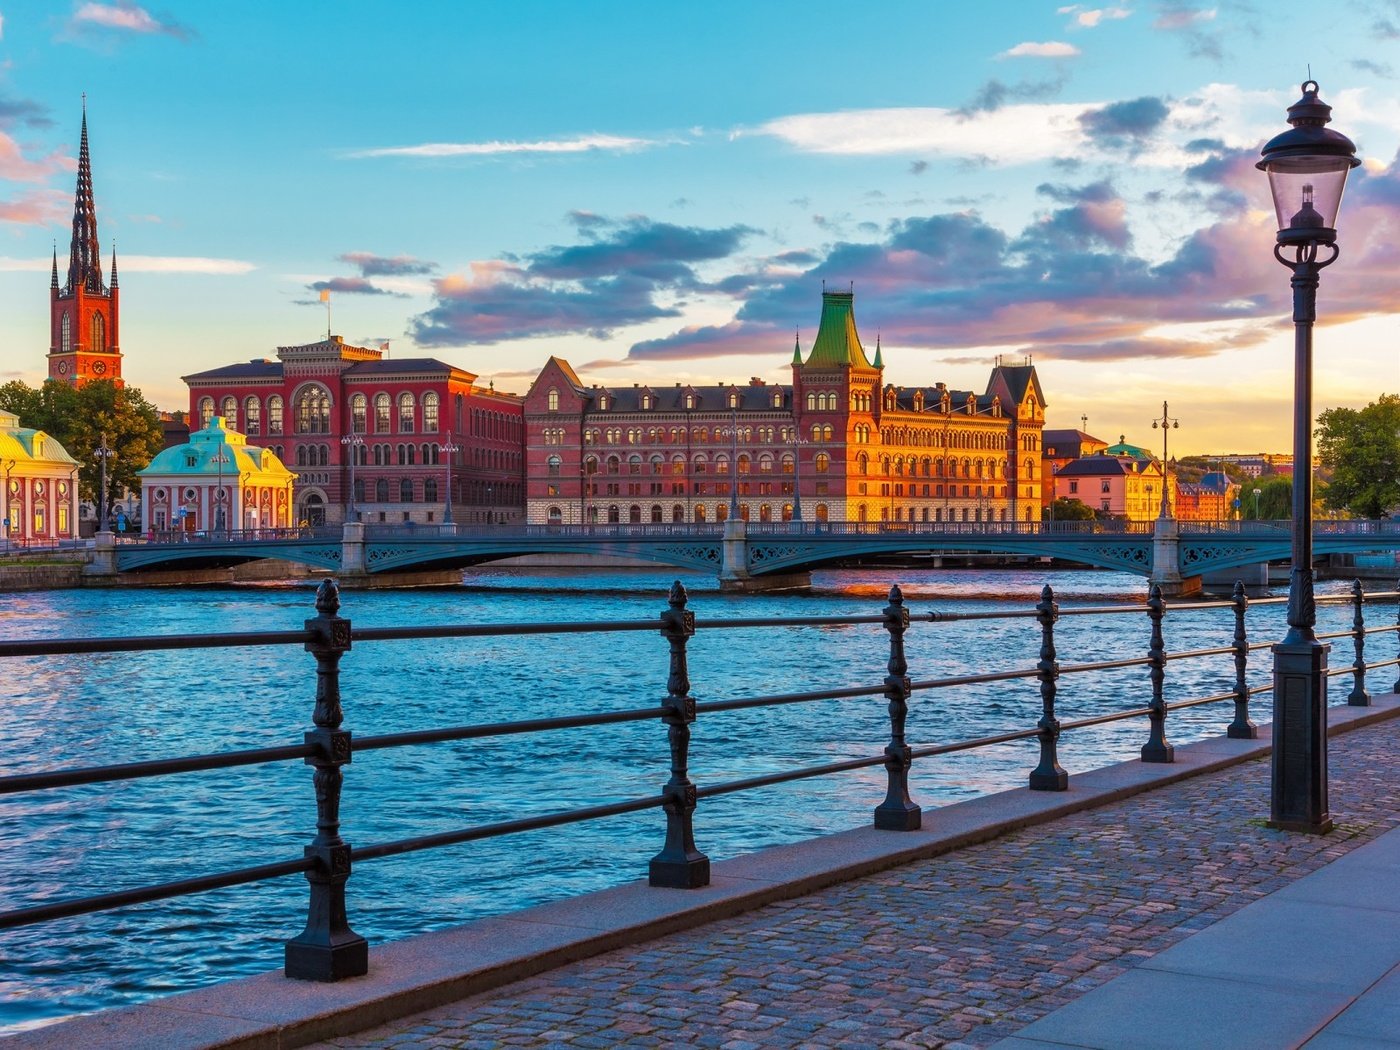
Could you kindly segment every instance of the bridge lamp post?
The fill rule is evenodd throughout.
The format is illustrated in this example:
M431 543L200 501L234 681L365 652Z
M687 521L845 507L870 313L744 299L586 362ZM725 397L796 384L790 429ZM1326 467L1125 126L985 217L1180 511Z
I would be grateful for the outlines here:
M1274 646L1274 701L1270 827L1323 834L1332 828L1328 802L1326 735L1327 646L1316 639L1312 557L1312 336L1320 271L1338 258L1335 222L1349 170L1361 164L1348 137L1326 128L1332 109L1318 99L1318 84L1310 79L1302 84L1302 98L1288 109L1289 129L1267 143L1256 166L1267 173L1278 222L1274 257L1292 272L1291 285L1294 293L1295 357L1292 511L1292 558L1287 619L1289 629L1283 641Z
M731 422L729 428L729 434L731 438L730 495L728 511L728 521L739 520L740 514L738 496L738 461L737 444L738 440L737 409L731 409Z
M449 429L446 436L446 441L441 447L441 451L444 455L445 463L445 507L443 520L445 524L453 524L452 511L452 471L453 457L460 447L452 442L452 433Z
M98 531L104 533L109 531L108 512L108 461L115 456L115 451L108 446L105 432L100 435L100 443L94 450L93 455L100 463L100 501Z
M794 461L794 491L792 521L796 524L802 524L802 512L800 500L800 459L802 447L809 443L794 429L792 442Z
M1163 477L1162 495L1158 517L1163 518L1171 517L1169 501L1168 470L1168 430L1179 428L1179 420L1168 415L1168 403L1164 400L1161 419L1153 419L1152 428L1162 428L1163 452L1161 461Z
M1253 489L1255 516L1255 520L1260 520L1260 498L1262 491L1259 487Z
M349 460L349 489L346 510L345 520L349 522L357 520L358 512L355 502L355 484L356 480L355 471L360 448L365 444L363 437L357 433L352 432L341 437L341 444L346 448Z

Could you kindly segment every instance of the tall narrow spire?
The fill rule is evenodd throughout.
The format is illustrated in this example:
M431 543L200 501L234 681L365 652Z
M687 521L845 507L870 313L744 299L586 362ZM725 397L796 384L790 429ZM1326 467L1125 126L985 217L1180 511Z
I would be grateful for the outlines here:
M56 243L53 249L53 257L51 277L51 290L56 290L59 288L58 277L57 262Z
M795 336L794 353L792 363L796 365L801 365L802 361L800 345L800 329L795 329Z
M115 242L114 240L112 248L111 267L110 266L111 280L110 288L114 289L118 288L119 284L118 280L117 257Z
M881 345L881 336L877 329L877 340L873 365L876 369L883 368Z
M106 290L103 285L93 192L85 106L84 102L77 182L72 227L72 238L66 290L71 294L81 288L88 293L105 294Z

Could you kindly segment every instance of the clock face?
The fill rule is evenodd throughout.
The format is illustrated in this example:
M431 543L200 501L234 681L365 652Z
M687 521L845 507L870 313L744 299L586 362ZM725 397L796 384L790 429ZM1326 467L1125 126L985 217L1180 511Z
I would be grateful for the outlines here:
M95 374L102 375L106 370L106 363L101 361L95 361L92 366L93 371Z
M68 369L68 361L59 361L57 367L59 374L65 374Z

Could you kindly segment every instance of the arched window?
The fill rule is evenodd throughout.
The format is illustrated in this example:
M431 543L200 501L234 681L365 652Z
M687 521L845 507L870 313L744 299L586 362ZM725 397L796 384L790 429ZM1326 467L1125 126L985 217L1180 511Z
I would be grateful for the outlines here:
M60 346L63 353L71 352L72 348L71 316L65 311L61 317L60 328Z
M697 504L694 509L694 519L696 523L704 523L706 520L706 510L703 504Z
M640 475L642 464L641 456L637 454L632 454L628 459L628 472L632 475Z
M615 475L619 474L621 465L619 457L614 455L607 458L606 465L606 472L610 475Z
M663 523L663 509L658 503L651 506L650 515L650 519L652 524L659 524Z
M809 392L806 396L806 407L808 411L815 411L817 406L817 402L815 393Z
M284 426L283 417L283 398L279 395L271 395L268 400L268 409L269 421L268 428L269 434L282 435Z
M391 428L391 399L389 394L385 392L377 394L374 401L375 411L375 433L389 433Z
M584 468L585 474L590 475L597 474L599 467L599 462L597 458L593 456L588 456L584 462Z
M367 411L368 403L366 395L362 393L357 393L350 398L351 414L351 430L355 433L362 434L367 432Z
M382 503L388 502L389 498L389 483L387 479L380 478L375 482L376 501Z
M760 505L759 512L759 521L763 523L772 521L771 508L769 504L764 503Z
M559 408L559 393L557 389L552 388L547 391L547 407L549 412L558 412Z
M407 478L400 479L399 490L399 501L405 503L409 503L413 502L413 483L411 479Z
M737 473L746 475L751 473L751 461L750 456L746 453L740 453L737 458Z
M398 398L398 433L412 433L415 428L415 400L413 394L409 392L404 392Z
M769 474L773 473L774 459L772 455L768 453L764 453L759 457L758 464L758 471L762 474Z
M728 396L728 407L731 409L737 409L739 406L739 396L737 392L731 392Z
M716 454L714 462L714 473L718 475L726 475L729 473L730 463L727 455L721 454Z
M772 401L772 407L777 408L781 408L783 403L783 394L781 388L774 390Z
M610 505L607 510L608 520L609 524L616 524L620 522L620 512L617 505Z
M650 410L653 406L653 400L651 394L643 394L641 398L641 408L644 410ZM654 519L660 521L659 517L655 517L660 511L659 507L653 507Z
M431 477L424 480L424 502L437 502L438 498L438 484L437 479Z
M652 475L660 475L665 473L665 462L663 456L659 454L653 454L649 461Z
M423 415L423 433L436 433L439 428L440 397L436 392L430 391L423 395L422 401Z
M695 399L693 394L687 394L685 398L685 408L688 410L693 410L695 406Z
M222 400L221 407L221 414L225 422L226 429L237 430L238 411L236 398L232 396L227 396Z
M261 404L257 396L248 396L244 403L244 432L249 435L256 436L260 434L261 426Z
M825 473L829 470L830 458L825 452L819 452L814 459L814 468L817 473Z
M823 523L827 522L829 517L829 513L827 505L823 503L817 505L815 509L816 521Z
M671 474L679 476L685 474L685 457L680 454L676 454L672 457L671 464Z
M92 316L91 331L91 350L95 353L105 353L107 345L105 335L105 320L100 312L94 312Z
M550 455L547 460L547 473L551 476L559 476L562 462L561 457L557 455Z
M330 396L326 389L316 384L308 384L297 393L294 409L294 420L295 432L299 434L315 434L330 433Z
M199 404L199 412L201 423L201 429L207 429L211 425L214 414L214 400L210 397L205 397L200 399Z

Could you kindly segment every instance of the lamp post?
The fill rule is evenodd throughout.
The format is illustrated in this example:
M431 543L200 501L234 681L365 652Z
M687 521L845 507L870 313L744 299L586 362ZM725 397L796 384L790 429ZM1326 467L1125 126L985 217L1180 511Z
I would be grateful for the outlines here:
M1160 419L1154 419L1151 426L1155 429L1162 428L1163 452L1161 461L1163 477L1162 494L1158 517L1163 518L1171 517L1169 502L1168 469L1168 430L1179 428L1179 420L1168 415L1168 403L1164 401L1162 407L1162 415Z
M10 459L3 462L5 475L3 499L3 514L4 536L7 546L13 526L11 519L12 501L10 489L11 471L17 464L17 460Z
M220 434L218 451L214 459L216 464L217 482L214 517L214 532L221 532L225 527L224 492L222 480L222 469L226 459L223 449L222 426L222 420L220 419Z
M1328 803L1326 736L1326 670L1329 647L1316 639L1312 559L1312 390L1312 336L1320 271L1338 258L1335 223L1347 176L1360 162L1348 137L1326 128L1332 109L1318 99L1318 84L1310 79L1302 84L1302 98L1288 109L1290 129L1270 140L1256 166L1267 173L1278 221L1274 258L1292 271L1295 335L1292 559L1287 619L1289 629L1283 641L1274 646L1274 703L1270 827L1323 834L1332 827Z
M446 436L446 442L440 447L445 459L445 499L444 524L453 524L452 511L452 457L460 449L452 440L452 433L449 429Z
M100 501L98 531L104 533L109 531L108 514L108 461L115 455L115 451L108 446L105 432L100 435L100 442L93 454L100 464Z
M792 521L798 524L802 524L802 512L800 500L800 462L801 448L810 443L801 437L799 433L794 428L792 443L794 458L794 491Z
M1259 487L1253 489L1255 516L1255 521L1260 520L1260 498L1262 491Z
M355 504L355 470L359 454L359 449L364 446L364 439L360 434L352 432L341 437L341 444L346 448L349 459L349 487L345 519L348 522L358 520L358 511Z
M730 428L731 444L731 476L729 510L729 520L737 520L740 516L738 496L738 465L737 442L738 438L737 415L737 410L731 410L731 424Z

